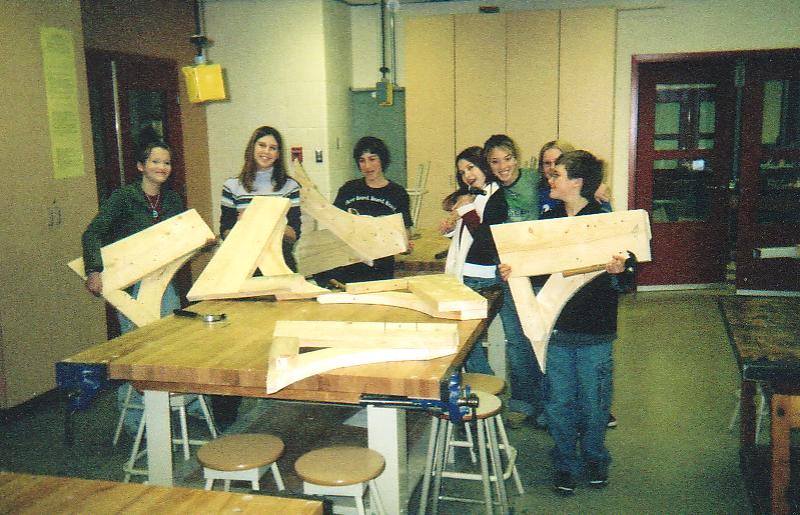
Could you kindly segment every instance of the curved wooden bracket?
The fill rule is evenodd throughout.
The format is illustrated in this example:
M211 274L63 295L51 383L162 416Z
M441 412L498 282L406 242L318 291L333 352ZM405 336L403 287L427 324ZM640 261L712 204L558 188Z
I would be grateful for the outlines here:
M433 317L460 320L487 318L488 304L487 299L461 283L455 276L443 274L432 274L379 281L372 281L347 284L347 293L333 293L316 297L319 303L335 303L378 304L405 308L423 312ZM409 293L396 290L408 290Z
M375 363L412 360L428 360L456 353L458 346L457 324L435 323L333 322L329 321L282 321L276 323L269 354L266 393L271 394L297 381L338 368ZM300 348L322 348L311 352L300 353Z
M187 295L190 301L216 299L239 298L272 295L279 299L312 297L329 291L306 282L303 276L292 272L283 259L282 242L286 224L286 217L290 204L289 199L269 197L255 197L198 278ZM253 276L256 270L261 272L262 276Z
M101 248L104 267L102 274L103 286L103 297L136 325L140 327L159 319L163 293L174 275L192 256L210 240L214 238L214 234L196 211L192 209L170 218L128 237ZM68 263L69 267L85 280L84 263L81 257ZM136 282L140 283L138 296L134 299L124 290Z
M633 252L639 262L651 261L650 246L651 233L648 214L644 209L584 216L494 225L492 231L501 262L511 266L512 272L509 284L523 330L531 344L541 369L545 372L547 344L554 325L564 306L580 288L602 272L597 270L615 254ZM529 276L551 275L537 296L534 293Z
M354 215L340 209L329 202L321 193L307 174L299 160L294 160L292 177L301 185L301 207L304 213L314 218L319 225L319 229L304 232L298 243L296 251L299 273L305 276L357 262L364 262L371 265L374 259L380 258L405 252L408 247L407 233L401 214L377 217Z

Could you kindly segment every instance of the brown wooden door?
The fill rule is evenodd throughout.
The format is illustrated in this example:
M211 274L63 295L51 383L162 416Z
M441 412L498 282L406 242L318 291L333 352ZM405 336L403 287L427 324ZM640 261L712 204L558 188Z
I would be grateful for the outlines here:
M640 284L645 285L666 285L718 283L724 281L729 252L728 187L731 177L735 96L733 84L734 66L729 59L705 59L700 61L638 63L638 112L633 207L650 211L652 227L652 261L641 266Z
M742 150L738 223L736 290L756 292L785 291L800 291L800 259L788 257L775 259L761 259L756 257L757 249L797 245L800 241L800 49L782 52L775 51L753 55L747 59L742 117Z
M185 173L182 144L182 132L178 100L179 84L178 68L175 61L128 54L112 53L87 49L86 55L98 200L101 204L115 189L140 179L140 174L136 167L136 148L151 138L163 139L172 147L172 171L169 186L182 196L185 204ZM188 290L191 277L185 266L177 275L177 286L182 295ZM107 314L109 338L118 335L118 323L114 309L109 307Z

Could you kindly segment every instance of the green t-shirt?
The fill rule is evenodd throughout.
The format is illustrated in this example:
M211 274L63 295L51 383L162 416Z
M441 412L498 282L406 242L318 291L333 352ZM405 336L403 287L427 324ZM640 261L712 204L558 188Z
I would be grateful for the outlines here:
M520 168L520 173L518 178L512 185L503 187L508 207L508 222L513 222L537 220L539 216L539 204L538 185L539 179L537 170L524 168Z

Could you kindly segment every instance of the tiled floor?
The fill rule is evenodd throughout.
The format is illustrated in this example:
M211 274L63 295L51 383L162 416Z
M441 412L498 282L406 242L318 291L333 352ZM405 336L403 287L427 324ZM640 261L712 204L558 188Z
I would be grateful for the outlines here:
M619 337L615 345L615 397L613 411L619 421L619 428L608 431L607 442L613 458L608 488L596 491L580 484L575 496L564 499L551 492L550 441L547 433L530 427L510 431L510 438L521 454L518 464L526 494L512 497L515 513L753 513L739 468L737 432L727 430L735 404L738 374L714 297L719 292L697 291L693 292L646 292L622 300ZM0 428L0 470L122 480L122 468L132 440L123 438L118 448L110 447L116 416L111 391L100 398L89 411L76 414L76 442L70 446L63 443L63 413L60 405L49 396L32 405L31 409L8 412ZM347 407L321 406L249 399L243 404L239 419L231 430L267 430L282 437L287 443L287 453L279 462L289 490L299 491L300 483L293 474L292 463L302 452L328 441L366 442L365 430L341 424L355 410ZM184 464L179 456L177 471L181 484L201 487L200 472L194 459ZM441 513L482 513L481 506L442 502ZM269 473L261 481L266 493L275 493ZM416 413L409 416L410 428L425 415ZM193 420L191 428L202 433L202 423ZM478 485L469 485L476 496L481 495Z

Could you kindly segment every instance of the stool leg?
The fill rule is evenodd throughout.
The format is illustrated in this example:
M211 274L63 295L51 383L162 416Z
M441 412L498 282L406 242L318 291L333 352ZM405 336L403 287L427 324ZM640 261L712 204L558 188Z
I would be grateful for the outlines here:
M210 478L205 480L205 490L209 491L213 489L213 487L214 479Z
M189 442L187 421L185 405L181 405L178 409L179 413L179 417L181 433L182 437L182 443L184 455L184 460L188 461L190 457Z
M431 427L426 457L425 466L419 504L419 512L424 514L427 507L427 503L430 489L431 476L434 463L435 452L440 420L438 417L431 417Z
M471 428L471 424L467 422L464 425L466 433L466 439L469 444L468 450L470 455L471 461L474 465L477 461L476 456L474 450L474 443Z
M276 484L279 491L286 490L278 467L276 462L273 462L270 467L272 474Z
M227 479L224 480L224 490L225 492L229 492L230 490L230 486L231 480Z
M212 438L215 439L219 436L218 435L215 425L213 415L204 395L198 395L198 400Z
M121 432L132 394L133 387L129 382L127 385L127 390L124 401L123 401L119 419L117 424L112 442L112 446L116 446L118 442Z
M484 420L479 419L477 422L477 437L478 441L479 457L484 495L485 506L487 515L493 515L493 505L490 484L491 483L488 468L487 460L486 437L486 429Z
M441 487L442 473L446 456L446 443L447 427L440 426L436 441L436 447L434 454L435 469L433 495L432 500L431 513L434 515L438 514L438 506ZM451 422L445 421L440 421L440 424L445 424L449 426Z
M506 456L513 476L518 493L521 495L525 493L521 481L516 465L516 450L510 445L502 417L498 415L499 416L493 417L497 426L497 431L499 432L500 440L502 443L502 447L505 451Z
M137 459L145 427L145 419L143 415L140 421L134 443L129 460L126 466L126 473L123 482L128 484Z
M506 490L502 462L500 457L497 434L494 423L490 419L486 424L487 439L496 482L496 486L501 508L501 513L508 513L509 509L509 503Z
M363 500L363 494L362 492L362 496L356 495L354 497L355 502L358 515L366 515L366 512Z
M378 488L376 483L374 479L369 481L369 491L371 500L374 500L374 506L376 510L379 515L384 515L386 514Z

